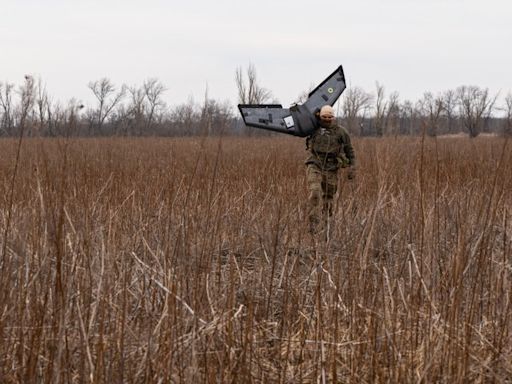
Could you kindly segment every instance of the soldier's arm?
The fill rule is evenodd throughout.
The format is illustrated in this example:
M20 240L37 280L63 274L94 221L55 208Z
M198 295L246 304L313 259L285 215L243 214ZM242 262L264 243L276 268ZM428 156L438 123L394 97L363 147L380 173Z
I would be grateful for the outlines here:
M351 180L355 179L356 173L356 166L355 155L353 147L351 143L350 138L348 134L346 134L346 142L344 146L344 151L346 156L349 161L349 167L347 175L347 179Z
M349 166L351 167L355 167L356 163L355 154L353 147L351 143L350 137L347 132L344 132L343 137L343 150L349 162Z

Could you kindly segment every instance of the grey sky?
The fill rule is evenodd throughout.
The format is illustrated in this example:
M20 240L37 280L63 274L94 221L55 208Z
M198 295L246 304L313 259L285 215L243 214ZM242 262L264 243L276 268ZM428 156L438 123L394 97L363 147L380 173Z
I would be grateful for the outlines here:
M89 81L108 76L115 84L140 85L145 78L156 77L168 88L164 99L170 104L185 102L191 95L197 102L202 99L207 83L210 97L236 103L235 71L238 66L246 67L251 62L255 65L260 85L267 87L282 104L289 105L303 91L322 80L342 63L349 85L361 86L368 91L374 91L376 80L385 86L387 92L398 91L403 99L417 100L425 90L436 92L464 85L479 85L504 95L512 90L512 51L512 2L508 0L435 0L347 1L261 0L257 1L129 0L78 1L50 0L0 0L1 19L0 26L0 80L21 84L24 73L42 77L52 97L64 103L73 97L90 104L93 96L87 86Z

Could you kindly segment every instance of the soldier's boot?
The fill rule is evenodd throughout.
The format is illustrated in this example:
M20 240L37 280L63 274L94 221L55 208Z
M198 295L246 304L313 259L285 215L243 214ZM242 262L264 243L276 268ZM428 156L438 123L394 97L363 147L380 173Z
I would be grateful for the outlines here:
M323 201L322 212L322 223L324 228L325 240L327 241L329 238L332 227L333 206L332 201L331 199L327 199Z
M320 221L321 212L320 205L321 192L317 184L312 183L311 186L309 198L308 197L309 203L308 215L309 223L309 233L315 236L318 232Z
M333 216L333 205L331 200L325 200L323 204L323 207L322 212L324 217L329 218Z

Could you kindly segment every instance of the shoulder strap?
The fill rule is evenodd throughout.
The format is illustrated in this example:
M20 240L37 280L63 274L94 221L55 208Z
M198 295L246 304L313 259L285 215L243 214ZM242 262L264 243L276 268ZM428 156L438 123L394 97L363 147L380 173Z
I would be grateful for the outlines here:
M345 141L345 130L342 125L337 125L336 132L337 137L338 135L338 140L340 143L344 143Z

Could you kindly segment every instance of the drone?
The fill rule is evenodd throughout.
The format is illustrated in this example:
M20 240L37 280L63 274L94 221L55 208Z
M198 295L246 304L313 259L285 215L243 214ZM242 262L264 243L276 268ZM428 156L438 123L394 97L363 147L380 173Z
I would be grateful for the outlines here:
M295 104L288 108L284 108L279 104L239 104L238 108L246 125L252 127L303 137L310 136L316 129L318 125L317 120L317 115L323 105L333 105L345 89L346 85L345 78L341 64L335 71L324 80L312 91L308 95L308 99L302 104Z

